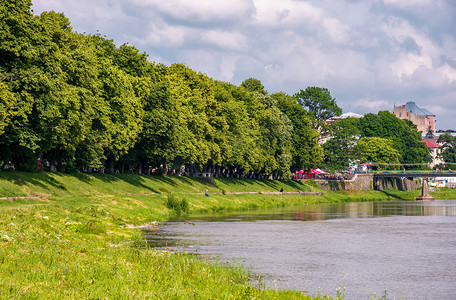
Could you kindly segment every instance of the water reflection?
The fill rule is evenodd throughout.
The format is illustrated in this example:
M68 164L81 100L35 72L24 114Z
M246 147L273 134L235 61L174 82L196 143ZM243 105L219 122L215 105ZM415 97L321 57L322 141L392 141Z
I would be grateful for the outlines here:
M456 275L456 217L456 200L438 200L430 202L374 202L326 204L252 211L221 216L200 216L173 220L162 225L160 230L149 234L150 245L159 248L172 248L218 258L227 262L240 258L254 272L264 276L266 283L284 288L307 290L314 295L319 290L323 293L332 294L341 283L346 289L347 299L370 299L373 292L380 296L386 289L392 299L451 299Z
M192 216L190 217L181 217L169 220L171 222L199 221L212 222L228 222L247 221L270 220L314 221L335 219L364 218L398 216L456 216L456 208L454 200L444 201L440 200L423 202L412 201L370 202L327 203L292 207L287 207L262 209L226 214Z

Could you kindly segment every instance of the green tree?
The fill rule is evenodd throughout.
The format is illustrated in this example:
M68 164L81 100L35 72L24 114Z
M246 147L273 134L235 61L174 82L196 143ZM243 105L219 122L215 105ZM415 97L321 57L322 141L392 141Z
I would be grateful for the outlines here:
M16 99L15 94L11 92L9 88L5 83L0 81L0 136L4 133L4 129L8 124L15 113L13 109L16 103Z
M112 155L114 160L126 152L134 143L141 128L142 106L134 93L130 76L115 66L102 46L116 50L112 43L99 37L85 36L72 32L69 21L64 15L53 12L43 13L39 16L33 16L30 10L31 3L27 1L17 1L14 5L9 2L2 2L0 7L1 21L0 32L2 39L0 50L0 68L5 83L16 97L15 109L17 113L13 116L0 139L2 151L8 157L14 156L16 161L22 161L21 168L30 169L38 157L59 161L68 168L77 168L79 163L98 165L105 155Z
M319 167L323 159L323 152L318 143L318 132L312 128L312 125L306 112L302 106L298 104L297 99L282 92L271 95L277 102L278 108L290 119L292 127L292 133L291 137L292 141L292 150L291 148L292 158L291 171L295 171L303 169L308 170Z
M359 120L355 118L346 118L333 123L329 127L329 136L327 141L323 145L325 166L331 170L343 170L348 168L350 164L354 162L359 157L356 145L360 136L359 124Z
M386 163L387 164L398 164L400 159L400 154L398 150L394 148L392 140L384 138L376 137L363 137L358 141L357 150L359 152L359 156L362 162Z
M237 87L228 83L217 81L215 87L215 98L220 105L222 114L224 115L228 125L228 130L227 134L229 147L227 149L227 153L226 158L223 163L223 166L233 173L235 169L245 174L252 172L258 173L261 169L263 160L261 150L261 138L260 127L257 121L251 116L248 104L255 101L254 96L242 87Z
M287 178L291 177L290 169L292 158L291 150L292 148L291 140L292 124L288 117L279 110L276 100L269 95L264 95L256 92L255 95L263 106L263 107L255 116L259 122L262 139L261 149L265 159L263 168L263 172L268 175L276 171L281 176Z
M422 163L430 161L429 151L426 147L425 143L421 141L421 133L417 131L416 126L410 121L400 119L388 111L381 111L377 114L367 114L362 118L360 120L360 129L362 137L374 137L387 138L393 140L393 146L400 152L400 162L405 164Z
M260 80L253 78L248 78L242 82L241 86L251 92L256 92L265 95L267 94L267 92L264 87Z
M443 133L445 134L440 135L438 141L438 142L443 144L441 148L441 155L445 163L456 163L456 137L453 136L448 133Z
M173 138L170 142L173 147L173 154L170 154L176 162L183 162L189 164L197 164L201 167L206 165L210 162L213 164L221 164L228 147L226 134L227 128L226 121L220 113L220 107L214 97L214 81L203 74L196 72L181 64L173 64L167 71L166 77L169 82L169 91L172 104L176 114L174 121L176 125L173 132Z
M304 90L302 90L294 95L297 99L299 104L301 104L304 108L308 110L309 116L311 116L314 121L314 126L316 129L320 129L324 128L324 121L332 117L340 115L342 113L342 109L337 105L335 98L332 97L329 90L327 88L313 87L308 87Z

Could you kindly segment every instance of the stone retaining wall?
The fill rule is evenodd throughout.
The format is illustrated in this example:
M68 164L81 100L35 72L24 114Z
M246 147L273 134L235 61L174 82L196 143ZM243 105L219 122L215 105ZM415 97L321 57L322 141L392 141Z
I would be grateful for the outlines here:
M395 189L403 191L408 190L416 190L421 188L421 184L419 179L411 180L412 179L402 178L375 178L373 181L373 185L375 190Z
M349 190L368 191L374 189L372 184L373 180L373 174L356 174L352 180L316 180L319 187L326 190L338 191L345 190Z
M419 180L412 180L405 178L374 178L373 174L358 174L351 180L315 180L319 187L326 190L338 191L349 190L365 191L374 190L396 189L399 190L418 190L421 186Z

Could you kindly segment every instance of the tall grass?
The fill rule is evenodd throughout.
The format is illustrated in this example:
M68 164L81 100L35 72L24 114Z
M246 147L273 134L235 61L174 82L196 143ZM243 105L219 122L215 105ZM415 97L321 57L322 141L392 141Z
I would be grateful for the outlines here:
M140 233L137 229L117 225L117 220L105 209L68 210L56 204L50 205L2 210L0 224L0 298L51 299L179 299L249 299L254 298L311 299L299 292L265 289L250 280L251 274L242 267L226 265L215 262L203 261L184 253L176 254L145 248Z

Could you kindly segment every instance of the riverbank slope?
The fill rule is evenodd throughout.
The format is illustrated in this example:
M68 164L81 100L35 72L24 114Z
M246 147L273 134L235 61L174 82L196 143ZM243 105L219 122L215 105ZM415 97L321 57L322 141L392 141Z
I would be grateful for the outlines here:
M255 297L260 298L307 299L306 293L265 289L256 281L251 281L251 275L240 265L227 266L212 262L202 261L188 255L177 255L146 248L143 234L138 228L145 226L152 230L156 229L154 221L163 221L178 213L196 213L246 209L258 207L283 206L324 202L384 200L399 198L413 199L412 192L323 192L311 181L305 182L234 179L215 179L216 186L193 178L160 176L80 174L0 172L0 283L0 298L85 298L130 299L147 298L206 299L215 298L234 299ZM316 193L305 195L297 194L298 189L302 191ZM277 193L283 187L285 194Z

